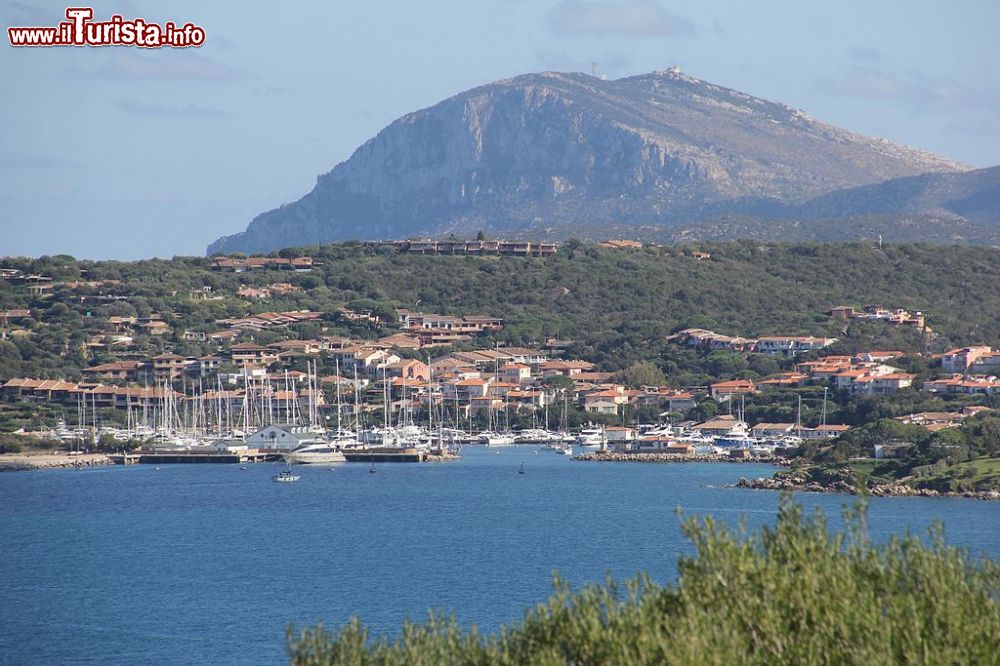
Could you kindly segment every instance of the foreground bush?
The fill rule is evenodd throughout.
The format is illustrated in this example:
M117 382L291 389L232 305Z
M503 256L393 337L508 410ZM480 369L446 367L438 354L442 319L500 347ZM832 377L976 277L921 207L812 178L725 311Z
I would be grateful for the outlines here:
M748 534L716 524L711 518L686 520L683 529L696 547L696 556L680 558L677 585L660 587L643 575L620 586L612 581L573 593L558 579L551 600L525 613L524 620L489 637L461 629L453 619L433 615L424 623L406 623L395 640L372 639L357 619L333 632L320 626L288 632L288 649L293 664L787 664L1000 664L1000 569L990 561L972 561L964 552L946 545L936 529L926 545L910 535L876 546L866 539L863 504L851 512L848 531L831 535L821 514L806 520L800 507L784 497L775 527Z

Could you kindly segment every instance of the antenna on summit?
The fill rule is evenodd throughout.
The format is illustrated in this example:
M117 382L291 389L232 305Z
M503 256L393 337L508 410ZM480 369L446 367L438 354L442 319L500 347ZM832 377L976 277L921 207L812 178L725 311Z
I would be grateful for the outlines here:
M597 64L596 62L592 62L592 77L596 78L597 76Z

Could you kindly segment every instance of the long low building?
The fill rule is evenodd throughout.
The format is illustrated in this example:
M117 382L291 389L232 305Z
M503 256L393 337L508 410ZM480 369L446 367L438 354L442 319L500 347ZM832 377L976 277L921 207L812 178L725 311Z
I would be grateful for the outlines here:
M924 382L924 389L932 393L953 394L982 394L987 395L1000 394L1000 379L993 377L967 377L960 375L951 376Z
M494 240L459 241L445 240L399 240L395 241L373 241L365 243L366 247L376 248L385 247L392 247L401 252L426 255L496 255L519 256L553 256L558 250L558 244L549 242Z
M0 393L28 402L42 402L75 405L83 401L98 408L114 407L123 408L130 406L153 406L168 396L176 398L184 398L183 394L170 390L164 390L160 388L111 386L91 383L77 383L59 380L16 378L7 381L0 388Z

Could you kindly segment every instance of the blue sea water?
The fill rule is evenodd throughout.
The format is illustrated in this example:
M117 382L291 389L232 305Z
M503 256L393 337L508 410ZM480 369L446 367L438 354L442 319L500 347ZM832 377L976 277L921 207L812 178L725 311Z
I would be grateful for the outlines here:
M376 632L395 632L404 618L422 619L430 608L453 611L461 623L491 630L520 617L524 609L548 598L555 569L574 585L646 571L661 582L673 578L678 555L691 549L680 532L676 506L688 514L709 514L734 523L743 515L751 527L775 521L778 494L726 487L742 476L769 475L766 465L583 463L529 447L490 449L466 447L459 463L381 465L373 475L365 464L296 468L303 478L296 484L272 484L277 465L190 465L118 467L0 474L0 664L141 663L280 663L285 660L284 631L288 623L337 625L357 614ZM1000 504L964 499L888 498L871 500L868 523L876 540L907 529L920 532L940 519L951 543L1000 558ZM849 496L799 495L804 506L823 508L836 526Z

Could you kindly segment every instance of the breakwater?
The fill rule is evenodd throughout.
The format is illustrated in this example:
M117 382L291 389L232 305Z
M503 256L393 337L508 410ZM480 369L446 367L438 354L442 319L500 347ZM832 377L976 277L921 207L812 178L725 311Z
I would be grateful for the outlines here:
M625 462L658 463L704 462L727 463L765 463L777 465L788 465L786 460L769 456L765 457L757 457L735 458L720 454L690 455L655 452L599 452L589 452L573 457L573 461L594 462Z
M751 479L743 477L736 482L735 487L748 489L798 492L860 494L859 487L844 480L833 480L826 483L813 480L805 480L795 477L768 478L764 477ZM865 494L877 497L960 497L995 501L1000 499L1000 491L941 491L923 488L917 488L901 483L890 483L888 484L875 484L864 488Z
M29 454L5 454L0 457L0 471L27 471L43 469L72 468L104 466L112 464L111 456L100 453L72 455L67 453L31 453Z

